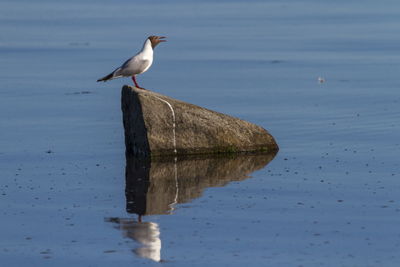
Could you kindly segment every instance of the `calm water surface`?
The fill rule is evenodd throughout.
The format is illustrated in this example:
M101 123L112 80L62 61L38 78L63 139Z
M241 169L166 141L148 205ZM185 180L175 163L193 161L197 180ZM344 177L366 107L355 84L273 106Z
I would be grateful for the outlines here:
M398 266L400 241L399 120L400 3L396 1L319 1L315 0L285 1L118 1L2 1L0 5L0 203L2 219L0 223L0 261L2 266L106 266L159 265L159 261L168 266L368 266ZM155 61L150 71L138 77L139 83L148 89L257 123L271 132L280 146L280 153L267 165L271 158L204 159L200 160L146 163L126 161L120 107L120 88L130 79L121 79L106 83L95 82L136 52L147 36L153 34L168 36L168 42L156 47ZM137 180L137 168L142 171L143 180ZM325 83L318 83L318 77L325 78Z

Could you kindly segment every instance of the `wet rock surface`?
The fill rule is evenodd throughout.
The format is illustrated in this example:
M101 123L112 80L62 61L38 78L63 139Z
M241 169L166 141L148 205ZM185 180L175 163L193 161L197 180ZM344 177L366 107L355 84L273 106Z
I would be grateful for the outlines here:
M126 155L158 156L173 155L205 154L245 152L269 152L278 150L278 146L272 136L264 128L249 122L178 100L147 90L143 90L125 85L122 89L121 107L123 112L123 120L125 132Z

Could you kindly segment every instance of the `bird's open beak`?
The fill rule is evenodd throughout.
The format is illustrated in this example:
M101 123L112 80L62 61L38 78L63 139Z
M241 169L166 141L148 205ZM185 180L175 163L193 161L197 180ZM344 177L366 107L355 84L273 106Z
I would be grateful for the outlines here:
M159 38L159 42L167 42L167 40L163 40L167 37L161 36Z

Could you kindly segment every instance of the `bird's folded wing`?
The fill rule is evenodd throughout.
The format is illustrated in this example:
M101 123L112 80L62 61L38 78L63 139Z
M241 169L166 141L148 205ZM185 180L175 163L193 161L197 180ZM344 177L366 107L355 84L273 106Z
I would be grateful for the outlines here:
M150 60L145 60L135 57L133 57L125 62L121 67L121 74L124 76L130 76L142 73L143 72L147 69L150 64Z

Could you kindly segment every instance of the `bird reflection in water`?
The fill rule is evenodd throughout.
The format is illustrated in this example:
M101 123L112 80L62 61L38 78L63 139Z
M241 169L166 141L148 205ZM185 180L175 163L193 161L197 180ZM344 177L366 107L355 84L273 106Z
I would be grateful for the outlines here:
M132 251L139 257L150 259L157 262L161 262L161 244L159 224L152 222L139 222L129 218L106 218L107 222L115 223L116 224L115 228L120 230L125 238L129 238L135 241L141 245Z
M137 256L150 259L157 262L161 261L161 248L160 229L158 224L154 222L146 222L142 220L143 216L165 214L171 214L178 203L185 203L201 196L202 192L209 187L221 187L233 181L241 181L247 179L251 173L264 167L274 158L275 154L262 154L260 155L239 155L231 157L193 158L181 160L176 158L152 161L148 159L127 158L126 165L126 186L125 190L126 200L126 209L128 213L137 214L137 219L131 218L105 218L106 221L116 224L115 228L120 229L124 236L137 242L140 246L133 251Z

